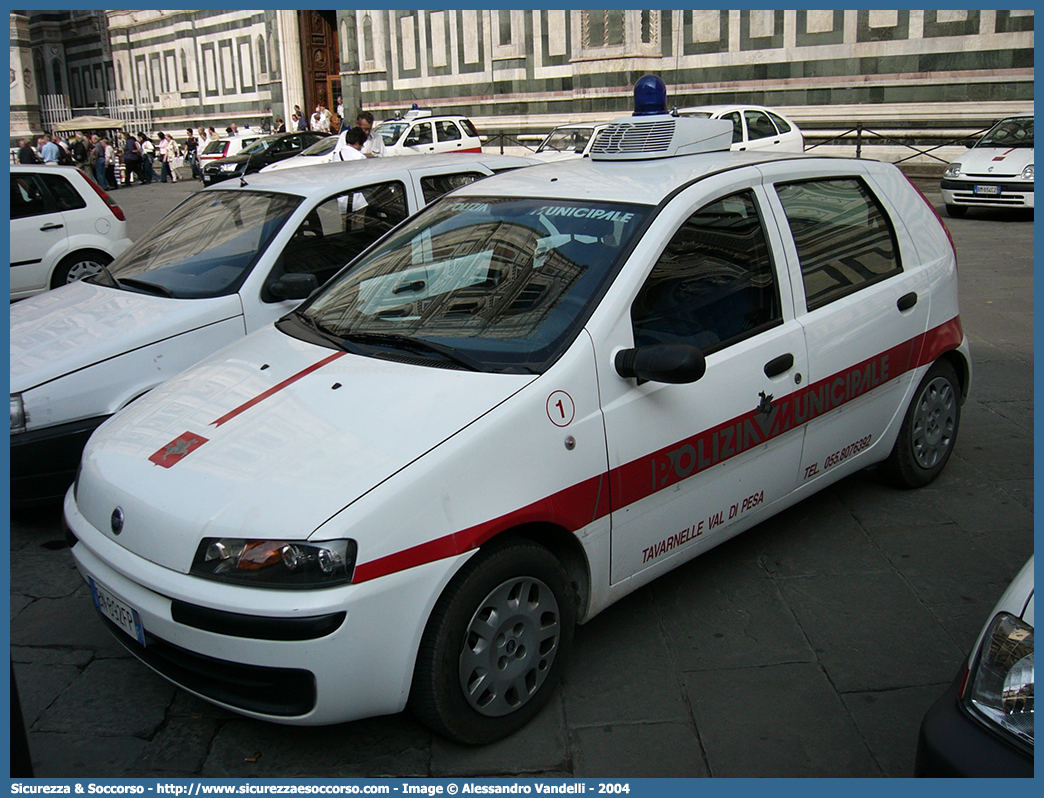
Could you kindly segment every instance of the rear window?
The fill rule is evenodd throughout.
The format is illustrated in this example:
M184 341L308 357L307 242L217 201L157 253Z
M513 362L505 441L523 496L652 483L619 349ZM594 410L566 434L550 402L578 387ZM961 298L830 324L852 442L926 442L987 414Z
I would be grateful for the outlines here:
M215 155L224 156L229 144L227 141L214 140L208 143L203 151L203 155Z
M479 135L476 128L469 119L463 118L458 121L459 123L464 130L466 134L472 137L478 137Z

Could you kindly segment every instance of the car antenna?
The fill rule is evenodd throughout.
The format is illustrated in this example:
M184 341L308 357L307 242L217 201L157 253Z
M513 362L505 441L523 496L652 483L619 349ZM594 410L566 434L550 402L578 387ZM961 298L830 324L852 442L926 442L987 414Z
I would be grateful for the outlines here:
M252 153L249 148L253 146L253 141L248 147L248 154L247 160L245 164L243 173L240 177L240 187L246 187L249 185L245 179L249 166L250 159L252 158Z

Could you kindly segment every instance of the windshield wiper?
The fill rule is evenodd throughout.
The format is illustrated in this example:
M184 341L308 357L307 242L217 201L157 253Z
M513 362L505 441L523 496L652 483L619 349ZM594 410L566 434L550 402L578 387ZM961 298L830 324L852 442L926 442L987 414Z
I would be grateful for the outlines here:
M384 333L353 333L342 340L342 347L346 348L352 343L392 348L398 348L416 352L429 352L437 354L457 365L472 371L486 371L485 366L479 361L461 353L451 347L426 340L398 334Z
M149 293L169 298L174 298L174 293L167 287L131 278L126 278L116 281L119 286L138 290L145 293Z
M290 312L298 320L320 337L340 349L344 349L342 338L321 325L317 320L300 310L296 309Z
M96 282L115 288L119 288L119 283L112 275L107 266L102 266L100 271L92 275L85 279L91 282ZM97 279L102 277L106 279Z

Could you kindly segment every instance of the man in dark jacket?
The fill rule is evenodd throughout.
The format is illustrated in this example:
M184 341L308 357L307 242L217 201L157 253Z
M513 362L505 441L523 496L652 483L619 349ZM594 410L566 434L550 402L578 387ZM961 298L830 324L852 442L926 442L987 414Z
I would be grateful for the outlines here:
M43 162L41 160L27 139L24 138L19 140L18 164L35 164Z

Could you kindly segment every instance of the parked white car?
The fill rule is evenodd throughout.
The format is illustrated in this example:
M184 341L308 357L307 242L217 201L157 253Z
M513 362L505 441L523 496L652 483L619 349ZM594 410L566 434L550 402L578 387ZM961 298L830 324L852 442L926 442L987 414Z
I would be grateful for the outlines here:
M941 193L948 215L952 217L963 217L969 208L1018 209L1034 209L1034 116L1017 116L1001 120L964 155L946 168L941 184Z
M331 164L311 170L306 181L293 171L251 176L246 188L233 181L196 193L170 213L108 268L90 279L18 303L11 307L10 364L11 416L11 500L14 507L59 499L72 481L84 442L102 421L170 377L214 351L279 318L396 224L449 190L500 171L530 164L525 159L492 155L383 159L379 162Z
M308 147L299 154L285 160L269 164L259 171L263 173L292 168L315 165L331 162L335 160L336 151L338 147L339 137L335 135L326 137Z
M1035 685L1034 652L1034 560L1031 556L1001 597L983 628L967 660L959 670L953 682L925 716L919 734L915 770L916 776L989 778L1004 777L1032 778L1034 774L1034 699Z
M589 158L538 165L467 186L409 220L278 323L223 350L143 398L96 430L64 507L74 558L109 629L134 655L191 692L243 714L289 724L328 724L411 708L424 723L455 741L475 744L501 738L528 722L548 699L566 664L574 627L651 580L860 468L876 464L900 485L925 485L939 474L953 450L972 366L959 315L955 252L933 208L893 164L773 152L730 152L732 125L722 120L675 118L662 112L618 120L599 136Z
M724 119L733 124L732 149L737 151L770 149L775 151L792 152L804 152L804 136L795 123L777 110L755 105L710 105L678 109L678 115L697 118Z
M481 152L482 142L473 124L466 117L458 115L433 115L430 111L414 109L406 113L402 118L383 121L374 126L373 131L381 136L385 145L385 155L453 153Z
M125 216L121 208L105 190L75 167L42 165L11 165L10 170L11 195L10 202L10 299L15 300L31 296L96 273L132 244L127 236Z
M578 123L559 126L555 128L549 133L530 157L545 162L552 162L588 156L597 134L608 126L608 123L585 124Z

